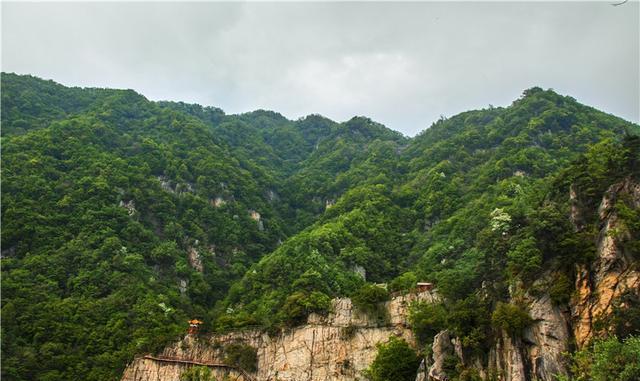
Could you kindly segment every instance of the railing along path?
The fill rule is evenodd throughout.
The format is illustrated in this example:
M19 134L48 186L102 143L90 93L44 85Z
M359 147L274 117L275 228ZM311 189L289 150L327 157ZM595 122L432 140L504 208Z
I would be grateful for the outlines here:
M163 356L156 356L146 355L141 358L160 362L175 363L194 365L201 366L237 371L242 375L245 380L251 381L255 381L251 375L243 369L238 367L222 363L216 363L196 361L194 360L175 357Z

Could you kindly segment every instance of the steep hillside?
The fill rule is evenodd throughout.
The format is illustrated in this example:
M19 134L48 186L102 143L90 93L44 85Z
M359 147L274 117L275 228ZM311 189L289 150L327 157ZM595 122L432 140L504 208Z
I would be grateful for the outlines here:
M387 283L390 291L407 292L420 280L436 283L438 303L413 306L410 321L421 350L447 338L460 343L445 372L451 380L475 370L485 377L491 369L507 369L496 345L519 347L533 319L541 322L540 289L549 288L549 298L561 312L572 308L586 326L566 334L585 342L611 329L623 337L639 333L637 323L620 326L621 316L634 317L638 298L621 287L606 300L598 299L611 278L600 247L612 247L602 236L615 235L624 257L622 272L632 278L637 265L638 214L632 190L638 178L639 127L547 90L532 87L509 107L471 111L440 120L413 140L361 116L340 124L314 114L293 122L274 112L263 110L231 116L216 108L170 102L152 102L131 90L69 88L33 77L2 73L2 376L15 380L115 380L135 354L159 352L184 332L187 318L204 319L203 333L250 328L277 334L333 312L332 298L350 296L357 308L383 327L387 322L379 304L389 298L388 292L371 283ZM531 375L535 353L518 350L524 373ZM613 205L598 215L599 202L609 188ZM576 283L581 302L571 302ZM601 224L616 225L604 234ZM621 298L633 309L620 309ZM591 284L590 271L601 275ZM546 345L538 336L528 342Z
M452 300L463 300L488 280L506 288L508 280L535 277L545 260L557 255L557 241L569 230L569 221L562 218L564 205L554 205L539 211L549 193L558 190L553 180L562 169L594 143L598 142L605 155L616 154L616 140L628 132L637 132L637 127L577 103L571 98L534 88L508 108L467 112L439 122L411 141L399 155L371 155L368 162L379 159L366 182L350 180L354 186L311 227L290 240L257 264L232 288L223 309L238 314L240 321L247 319L245 313L254 309L256 315L248 319L251 324L273 322L278 313L286 313L287 299L300 295L300 283L309 285L308 293L320 292L329 296L348 295L359 286L357 271L373 282L391 281L406 271L395 283L408 279L423 279L436 282L441 293ZM508 257L506 253L519 247L535 254L530 264L509 263L511 272L502 271ZM536 230L536 225L557 224L557 231ZM357 170L345 174L358 178ZM311 272L317 280L306 280ZM312 303L302 299L296 303Z
M246 125L257 131L273 113L223 117L224 122L218 125L213 111L191 106L195 112L152 102L132 91L69 88L33 77L2 73L2 170L2 251L3 375L13 379L113 379L136 352L155 350L181 333L186 317L198 316L209 322L213 304L225 296L231 281L242 276L248 267L325 209L307 208L304 219L294 220L298 210L292 200L298 193L283 187L284 178L298 170L322 135L328 141L342 139L342 133L321 134L324 124L338 125L317 116L294 123L277 117L275 131L260 139L233 126ZM278 141L287 129L314 141L297 153L280 151L286 143ZM274 152L285 164L273 165L255 152ZM366 146L366 137L358 140L344 137L348 145ZM300 131L291 126L300 123Z

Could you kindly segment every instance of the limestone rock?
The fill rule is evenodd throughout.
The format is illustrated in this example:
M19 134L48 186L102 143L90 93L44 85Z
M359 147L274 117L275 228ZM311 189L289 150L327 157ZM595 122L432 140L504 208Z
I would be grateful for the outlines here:
M431 380L438 381L446 381L448 378L444 369L445 359L449 356L454 354L454 348L449 331L446 330L439 333L435 336L432 346L433 354L433 363L429 369L428 375Z
M119 204L119 206L126 209L129 216L133 216L136 212L134 200L131 200L127 201L121 200Z
M197 271L201 273L203 272L203 266L201 258L198 249L195 247L189 247L188 250L188 261L191 267Z
M620 220L615 209L616 201L623 195L629 200L634 208L640 208L640 185L628 178L621 182L613 185L606 191L598 210L598 214L602 228L598 237L597 250L597 258L589 268L583 266L577 267L576 285L577 295L572 304L572 313L574 320L574 333L579 349L587 344L592 337L600 332L594 332L594 325L597 320L611 313L614 300L627 292L640 293L640 271L633 265L633 261L623 249L623 243L630 237L623 231L619 232ZM611 234L617 230L619 234Z
M350 300L346 298L332 300L333 312L327 317L311 314L306 325L282 331L273 337L260 331L252 330L212 336L199 339L189 336L165 349L161 356L171 358L192 359L200 362L221 363L224 358L224 346L237 341L256 347L258 359L258 371L251 375L255 381L275 380L284 381L298 381L303 380L326 381L338 380L347 381L364 380L363 372L373 361L377 352L376 344L387 341L392 335L402 337L409 343L415 346L413 335L408 326L408 318L409 304L413 301L436 301L438 296L431 292L420 293L398 296L385 304L389 318L389 324L379 327L378 322L355 310ZM178 381L180 374L190 365L180 364L162 364L150 359L138 358L128 366L121 381ZM223 375L214 372L215 376L221 379Z
M567 375L567 370L565 366L563 353L569 350L568 346L570 334L567 318L558 306L554 306L548 294L544 294L540 297L533 299L529 305L529 314L534 323L524 331L524 341L530 344L526 346L527 350L528 363L532 365L530 373L542 381L549 381L556 380L557 375Z

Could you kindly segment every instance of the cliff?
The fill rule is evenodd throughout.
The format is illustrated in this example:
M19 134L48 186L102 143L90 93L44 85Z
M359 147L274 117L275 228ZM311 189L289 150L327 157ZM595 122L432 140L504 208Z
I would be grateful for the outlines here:
M230 344L241 343L255 348L257 356L257 371L251 374L249 378L232 369L219 367L211 367L213 374L220 378L230 374L241 380L252 379L258 381L277 380L281 381L330 380L354 381L363 379L362 372L372 363L377 351L376 344L387 341L391 335L397 335L415 346L415 341L408 324L409 305L415 301L435 302L438 297L433 293L429 291L398 296L386 303L387 324L379 325L376 320L358 312L348 298L333 299L332 312L326 317L312 314L305 325L290 329L273 336L258 330L252 330L199 338L188 336L164 350L158 358L196 360L201 363L224 364L224 348ZM167 362L141 357L133 361L125 371L121 381L179 381L181 373L191 366L187 363Z
M446 370L448 358L456 357L465 368L475 370L482 379L495 379L503 381L550 381L567 374L566 353L584 346L595 336L606 334L611 327L603 323L611 315L616 301L625 294L640 294L640 272L635 259L625 244L632 238L616 207L620 199L634 209L640 209L640 185L629 178L610 187L605 194L598 209L598 228L596 258L588 265L576 266L575 281L575 292L570 302L563 305L553 301L548 290L558 275L551 270L547 271L527 288L517 284L510 290L511 298L527 309L531 322L520 335L509 334L505 331L496 333L489 350L482 354L465 353L459 339L446 330L435 335L432 346L432 355L424 359L418 371L416 381L444 381L449 379ZM373 361L377 351L376 344L387 341L391 335L400 336L415 347L416 343L408 323L409 305L416 301L437 302L438 298L432 291L397 296L385 304L387 323L381 326L377 320L360 313L353 306L350 299L345 298L332 300L332 313L325 317L312 314L305 325L283 331L273 336L257 330L230 333L201 338L189 336L165 349L159 358L191 360L211 364L224 364L225 348L234 343L241 343L255 348L257 357L257 371L248 375L231 368L212 367L214 374L221 378L229 374L240 380L268 381L337 380L349 381L364 380L363 372ZM164 361L147 358L137 358L125 371L122 381L177 381L190 364ZM578 207L572 207L571 216L577 231L585 227ZM576 198L576 191L572 186L570 198Z
M612 312L614 302L627 293L640 294L640 272L631 252L625 249L625 243L631 238L616 208L616 202L623 198L635 209L640 209L640 184L628 178L622 182L612 185L606 192L598 209L598 215L601 228L597 245L597 259L589 266L581 266L577 268L576 286L577 296L572 304L572 314L575 321L574 328L574 334L578 347L584 346L594 335L604 333L607 329L606 324L600 329L596 329L597 323L606 319Z
M447 356L457 356L466 367L476 369L483 379L494 378L504 381L555 381L558 375L567 375L566 354L572 350L574 341L578 349L588 344L592 338L609 333L614 328L606 322L613 312L614 304L624 295L631 293L640 295L640 273L637 262L625 244L632 238L617 210L616 202L623 199L631 208L640 209L640 184L629 178L610 186L604 195L598 209L598 227L596 258L590 265L576 265L575 293L568 305L560 306L554 304L547 290L554 278L553 272L548 272L533 283L532 287L522 295L511 295L512 299L518 298L526 307L533 323L525 329L521 337L515 337L505 332L500 332L485 359L477 356L465 356L457 339L444 330L435 337L432 347L434 361L428 372L431 380L442 381L447 380L443 360ZM572 201L571 216L575 229L580 230L585 227L583 213L574 201L578 198L575 188L571 186L570 197Z

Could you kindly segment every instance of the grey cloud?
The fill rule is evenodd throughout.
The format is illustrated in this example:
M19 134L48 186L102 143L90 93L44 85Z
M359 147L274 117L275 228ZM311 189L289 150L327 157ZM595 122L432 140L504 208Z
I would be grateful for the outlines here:
M33 74L71 85L132 88L152 99L181 100L220 107L231 114L260 108L273 109L293 119L316 112L341 121L356 115L366 115L410 136L427 127L441 115L449 116L467 109L507 104L533 85L554 88L581 101L633 121L640 120L639 35L640 21L638 1L615 7L603 3L221 3L2 3L2 70Z

